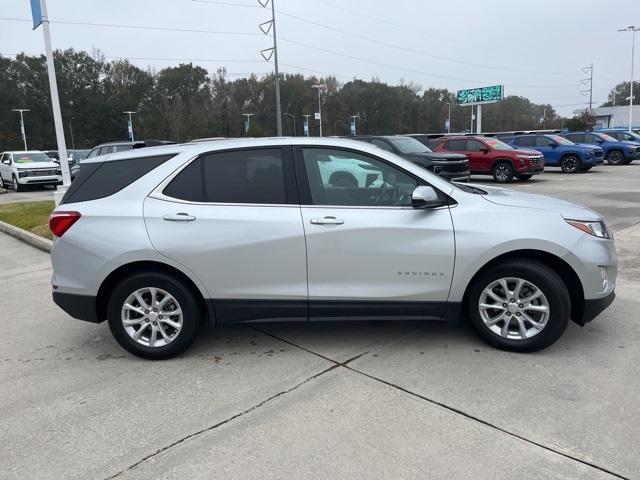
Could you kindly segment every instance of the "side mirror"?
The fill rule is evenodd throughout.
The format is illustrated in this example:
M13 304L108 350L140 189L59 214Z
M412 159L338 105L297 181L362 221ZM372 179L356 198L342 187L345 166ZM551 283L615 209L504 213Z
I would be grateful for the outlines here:
M9 159L4 159L3 158L2 163L7 165L11 165L11 160Z
M482 147L478 150L481 152L485 154L487 154L489 151L489 149L485 147Z
M412 207L415 209L425 209L441 207L446 205L446 201L438 196L435 190L430 186L419 186L412 192Z
M555 142L550 142L549 145L549 147L555 148L559 145Z

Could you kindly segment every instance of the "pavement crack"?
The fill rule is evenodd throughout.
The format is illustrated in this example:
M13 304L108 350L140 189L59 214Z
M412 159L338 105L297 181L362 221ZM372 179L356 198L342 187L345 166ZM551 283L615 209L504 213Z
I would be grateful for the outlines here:
M203 434L214 430L260 408L270 402L285 395L296 390L307 383L314 380L323 375L343 365L335 364L311 376L289 388L272 395L259 403L213 425L189 434L175 441L170 444L158 449L152 453L145 456L136 462L125 468L105 478L104 480L111 480L117 478L126 473L135 469L145 462L186 441L199 436Z
M485 420L459 409L420 394L398 385L361 371L347 365L339 365L353 372L398 390L422 400L438 406L456 414L463 416L468 419L493 429L524 442L561 456L610 475L623 480L631 480L630 478L603 467L551 447L530 439Z

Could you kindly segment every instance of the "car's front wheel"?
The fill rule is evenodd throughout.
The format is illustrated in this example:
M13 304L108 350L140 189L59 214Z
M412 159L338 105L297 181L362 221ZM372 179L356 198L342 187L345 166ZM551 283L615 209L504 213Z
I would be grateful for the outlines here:
M21 192L23 191L25 187L19 183L17 177L14 175L12 180L14 192Z
M578 172L581 168L581 164L580 160L577 156L573 155L568 155L561 159L560 165L562 172L567 173L574 173Z
M510 183L513 179L514 175L514 171L513 167L510 163L502 161L496 164L493 168L492 172L494 180L498 183Z
M470 319L478 334L490 344L498 348L518 352L529 352L543 349L554 343L564 332L568 324L570 313L570 298L565 284L553 270L544 264L531 260L512 260L496 266L482 273L471 287L467 306Z
M612 165L619 165L623 164L624 160L624 156L622 152L618 150L611 150L606 157L607 162Z
M182 281L163 273L141 272L124 279L113 291L108 304L108 321L111 332L120 345L132 354L149 359L167 359L183 353L196 339L202 320L202 314L200 303L191 288Z

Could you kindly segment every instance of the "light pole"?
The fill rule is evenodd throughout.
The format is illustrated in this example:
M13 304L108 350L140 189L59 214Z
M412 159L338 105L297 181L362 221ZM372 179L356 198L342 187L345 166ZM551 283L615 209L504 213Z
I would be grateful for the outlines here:
M450 134L451 132L451 102L447 102L448 108L448 116L447 129L447 133Z
M12 111L21 113L20 114L21 124L21 132L23 140L24 146L24 150L27 151L26 133L25 131L23 114L24 112L28 112L31 110L27 109L12 109Z
M301 116L305 117L304 118L304 127L303 125L304 136L307 137L309 136L309 117L312 115L306 114L305 114Z
M322 119L321 98L321 90L326 87L325 86L321 84L317 84L312 86L312 88L317 89L318 95L318 105L319 127L319 136L321 137L323 136L322 127Z
M136 114L138 112L134 111L124 111L121 113L129 115L128 116L128 132L130 140L132 143L134 141L134 137L132 119L132 114Z
M69 127L71 139L72 145L72 149L75 149L74 134L73 136L72 122L75 118L76 117L71 117L71 119L69 121Z
M297 136L296 129L296 120L295 115L287 112L282 114L289 117L293 120L293 136L295 137Z
M352 136L356 136L357 132L357 126L356 121L361 117L358 115L352 115L350 116L351 122L351 134Z
M629 132L632 132L633 116L633 92L634 72L635 38L635 32L640 31L640 27L637 27L632 25L622 29L617 30L620 32L631 31L632 33L631 63L631 74L630 85L629 108Z
M245 117L245 134L248 134L250 127L250 117L254 115L253 113L245 113L241 114Z

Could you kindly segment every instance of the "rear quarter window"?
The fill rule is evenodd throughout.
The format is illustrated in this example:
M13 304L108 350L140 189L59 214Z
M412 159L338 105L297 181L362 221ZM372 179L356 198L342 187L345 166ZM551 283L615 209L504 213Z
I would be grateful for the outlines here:
M176 154L169 155L131 158L122 160L93 163L83 163L77 178L73 182L61 200L61 204L89 201L111 196L129 185L170 159Z

